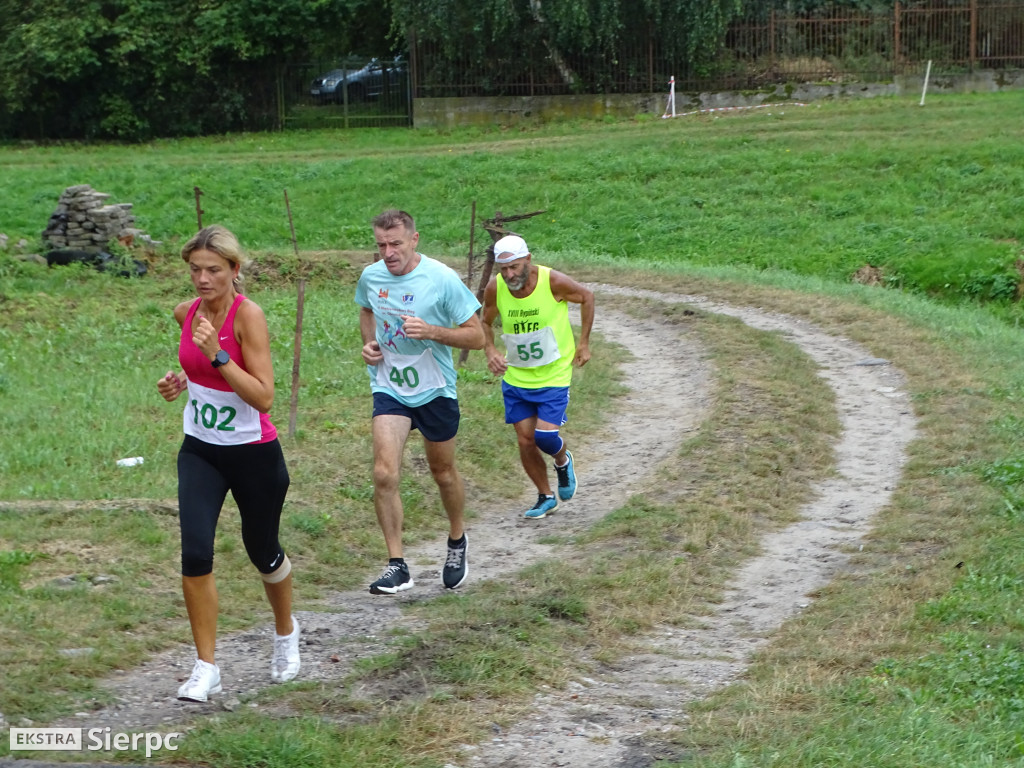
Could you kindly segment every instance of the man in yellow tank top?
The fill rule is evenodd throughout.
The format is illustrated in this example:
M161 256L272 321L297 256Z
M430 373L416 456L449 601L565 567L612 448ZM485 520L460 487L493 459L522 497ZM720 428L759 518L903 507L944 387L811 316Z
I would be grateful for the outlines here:
M523 514L528 519L541 519L558 508L558 502L572 499L578 487L573 458L558 430L566 421L573 362L582 367L590 358L589 339L593 323L595 303L593 293L563 273L532 263L532 256L521 236L509 235L494 244L494 255L500 274L491 279L485 290L483 323L485 332L484 349L491 372L501 377L506 422L515 426L522 466L538 491L538 502ZM581 322L579 343L575 341L568 314L569 302L580 304ZM544 453L553 458L557 479L557 498L551 490ZM505 355L496 348L493 325L500 316Z

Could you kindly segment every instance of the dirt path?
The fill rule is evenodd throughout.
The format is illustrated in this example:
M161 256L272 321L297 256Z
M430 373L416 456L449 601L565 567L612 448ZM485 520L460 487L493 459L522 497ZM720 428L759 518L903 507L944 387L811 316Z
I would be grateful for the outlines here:
M914 435L915 420L899 373L852 341L829 335L796 318L712 302L700 297L671 295L601 286L603 292L685 303L710 312L733 316L756 329L782 332L822 367L821 374L834 390L842 431L836 448L837 478L817 487L817 499L802 510L803 519L763 540L763 554L747 563L736 575L723 602L699 630L683 631L666 628L649 635L638 644L642 651L601 674L537 697L529 717L484 745L466 745L464 765L474 768L527 768L586 765L590 768L644 768L674 755L658 735L685 718L686 705L733 681L742 673L752 653L769 639L771 632L809 603L808 593L827 583L848 559L844 552L867 532L872 516L887 504L905 460L905 448Z
M715 303L702 298L595 285L597 293L643 297L733 316L754 328L782 332L821 366L821 374L835 391L842 432L837 449L838 477L818 488L817 499L803 511L803 520L764 540L763 553L738 572L725 600L698 631L660 630L638 642L645 650L596 676L574 682L568 689L538 695L528 718L485 743L465 746L458 768L586 765L590 768L638 768L671 756L660 744L657 734L685 715L686 704L735 679L775 628L806 605L808 593L826 583L846 561L845 551L867 531L872 516L887 503L904 461L904 449L914 434L914 418L898 372L849 340L833 336L793 317ZM710 394L711 372L696 341L681 334L666 341L666 327L606 310L598 313L597 331L635 352L637 359L624 365L631 391L616 422L596 444L574 446L581 486L577 497L547 519L527 522L520 515L533 499L530 493L504 507L482 510L469 526L471 571L467 588L482 580L509 576L536 559L560 555L541 538L581 530L645 488L653 471L701 421ZM119 702L108 709L84 713L52 725L130 729L184 726L193 716L239 707L247 695L267 687L271 626L219 638L218 653L226 692L206 705L180 703L172 697L178 682L191 671L193 651L186 645L105 681ZM441 593L440 575L444 539L406 552L418 586L399 597L372 597L364 590L334 594L327 602L330 611L298 611L304 634L302 679L339 680L356 660L386 651L388 632L397 625L414 628L401 611L405 602L427 600ZM648 361L658 355L681 374L669 386L648 376Z

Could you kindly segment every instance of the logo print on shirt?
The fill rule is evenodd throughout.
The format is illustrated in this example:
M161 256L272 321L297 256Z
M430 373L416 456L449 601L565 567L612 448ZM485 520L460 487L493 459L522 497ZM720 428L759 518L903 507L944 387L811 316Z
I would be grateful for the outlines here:
M404 304L409 304L413 303L414 299L414 294L405 294L401 297Z
M408 338L401 326L401 321L393 328L387 320L384 320L383 323L385 339L385 346L390 346L397 350L398 348L394 340L396 338Z
M385 288L381 288L383 289L379 289L378 297L382 299L387 299L389 294L389 290Z

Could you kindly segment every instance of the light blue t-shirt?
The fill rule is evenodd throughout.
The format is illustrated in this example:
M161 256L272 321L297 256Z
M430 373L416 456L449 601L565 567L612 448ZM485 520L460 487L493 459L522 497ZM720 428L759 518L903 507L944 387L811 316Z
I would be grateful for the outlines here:
M454 270L438 261L420 254L420 263L407 275L395 276L389 272L383 259L364 268L356 287L355 300L357 304L373 311L376 323L376 339L386 356L385 363L368 367L372 392L385 392L411 407L421 406L439 396L456 398L456 375L451 347L435 341L409 339L404 334L402 316L416 316L430 324L451 328L465 323L479 310L480 303ZM437 368L427 360L413 360L426 350L430 351Z

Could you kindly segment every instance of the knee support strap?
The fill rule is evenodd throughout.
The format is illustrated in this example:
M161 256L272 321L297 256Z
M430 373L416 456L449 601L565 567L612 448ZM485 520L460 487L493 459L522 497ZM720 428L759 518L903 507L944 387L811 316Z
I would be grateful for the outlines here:
M261 573L261 577L264 582L270 584L275 584L284 580L291 573L291 564L289 558L285 555L280 566L270 573Z
M541 430L539 429L534 431L534 437L537 447L543 452L551 456L557 455L564 445L564 441L559 434L559 430Z

